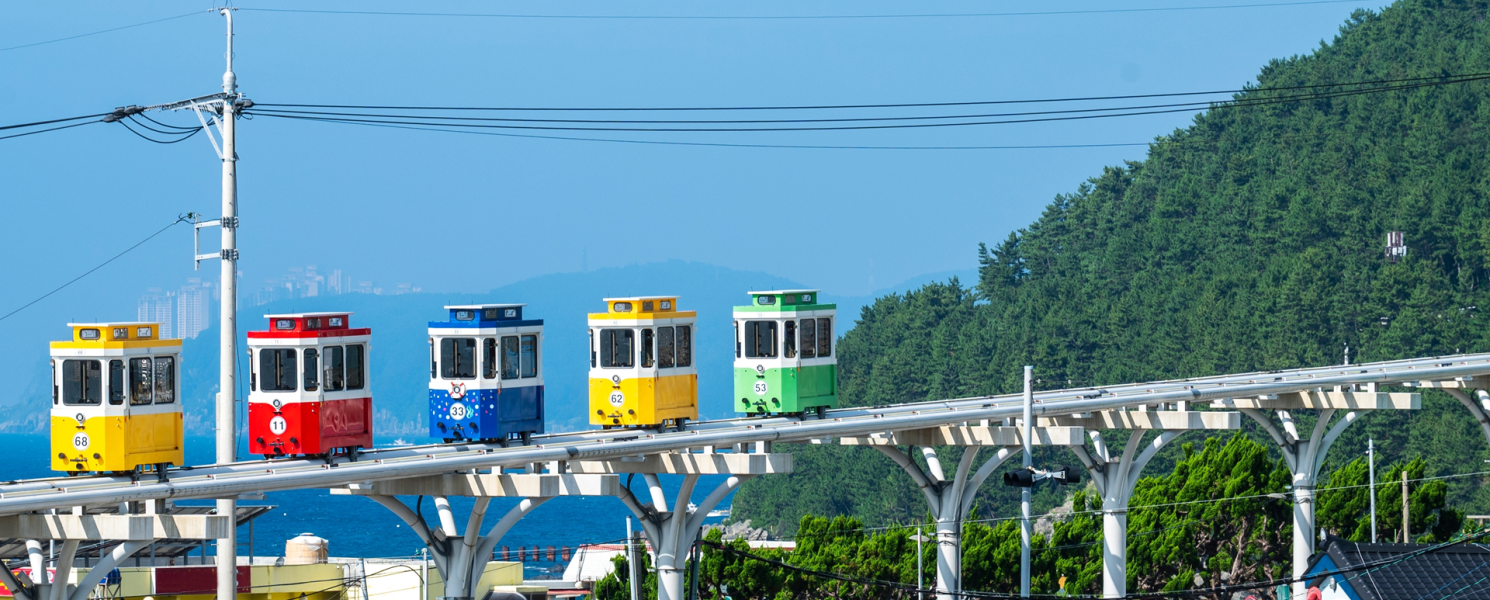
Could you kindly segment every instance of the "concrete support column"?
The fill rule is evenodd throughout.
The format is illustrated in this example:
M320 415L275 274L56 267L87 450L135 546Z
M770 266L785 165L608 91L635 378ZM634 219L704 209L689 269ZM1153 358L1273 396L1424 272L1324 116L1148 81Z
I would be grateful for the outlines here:
M1095 447L1095 457L1083 446L1073 448L1087 469L1102 499L1103 525L1103 598L1121 598L1127 595L1126 558L1126 539L1129 501L1143 469L1161 449L1185 430L1162 430L1152 442L1144 445L1145 429L1133 429L1121 457L1113 457L1105 444L1099 431L1088 432Z
M1104 598L1119 598L1126 595L1126 539L1128 515L1124 504L1104 498L1103 505L1103 568L1102 577Z
M1475 390L1478 402L1461 389L1445 389L1449 394L1461 402L1477 421L1488 443L1490 443L1490 418L1486 412L1485 407L1490 405L1490 395L1484 390Z
M1310 437L1306 441L1299 433L1295 418L1286 410L1275 410L1282 428L1260 409L1242 408L1241 412L1256 421L1278 445L1292 474L1292 488L1294 495L1292 545L1292 575L1296 578L1305 575L1310 557L1314 553L1316 535L1314 506L1316 485L1327 451L1347 426L1356 420L1361 413L1350 411L1331 426L1336 409L1321 409ZM1292 585L1294 595L1301 597L1307 592L1304 582L1297 582Z
M641 520L644 532L653 549L658 581L657 600L682 600L686 597L685 586L685 569L688 552L697 539L705 517L726 497L744 482L752 478L753 474L732 475L717 487L701 502L690 511L688 504L699 475L684 475L684 483L674 500L671 511L658 510L667 507L659 478L654 476L645 477L652 501L644 505L623 488L621 496L624 504Z
M472 598L485 595L479 584L495 547L508 531L533 510L557 496L617 496L621 489L619 478L612 474L576 474L568 471L564 462L559 462L547 473L536 472L521 474L502 473L500 468L491 473L465 472L350 485L330 490L332 494L365 496L387 508L407 524L428 548L437 571L445 583L445 598ZM440 525L432 527L397 496L432 496ZM497 497L515 497L518 501L483 537L481 533L491 500ZM463 533L458 531L456 517L448 497L471 497L475 500Z
M45 560L39 540L29 539L25 542L27 548L31 571L31 575L32 583L38 585L46 584L45 573Z
M79 582L75 589L71 593L68 600L88 600L95 587L114 569L121 565L126 559L147 546L152 542L143 540L130 540L122 543L114 548L109 554L93 567L89 571Z
M971 468L980 449L976 446L966 447L953 478L947 478L934 448L920 447L920 451L927 463L924 470L904 452L893 446L877 445L873 447L893 460L911 476L926 497L933 518L937 544L936 588L938 600L956 600L961 590L961 527L983 482L1006 460L1018 450L1018 446L1000 448L997 454L988 460L974 473Z
M477 596L479 583L492 552L498 542L522 517L549 500L553 496L524 498L515 506L483 537L480 532L491 500L490 496L477 497L463 534L456 531L454 514L446 497L436 497L435 505L443 526L431 530L415 512L395 497L386 495L369 495L368 497L389 509L409 526L428 547L435 566L445 585L445 598L473 598Z
M55 562L53 581L50 591L50 600L67 600L72 592L67 582L71 577L71 570L76 557L76 552L79 545L79 540L68 539L64 541L60 552Z
M942 600L957 599L956 593L960 590L961 567L960 562L961 554L960 523L949 519L939 519L935 522L937 573L937 599Z
M34 600L32 593L32 587L29 580L23 581L16 577L8 565L0 564L0 584L3 584L11 593L15 600Z
M1315 533L1314 488L1310 486L1295 486L1294 491L1292 551L1294 577L1302 577L1305 573L1309 560L1315 549ZM1293 586L1293 594L1298 595L1307 594L1306 583L1297 581Z
M689 500L699 477L698 475L685 475L683 483L674 500L675 505L668 519L660 524L661 539L652 541L659 589L658 600L669 599L682 600L685 581L684 561L680 559L687 550L679 547L684 537L688 537L688 545L691 547L693 536L684 534L681 530L687 520ZM654 498L660 498L662 490L660 484L652 488ZM653 476L648 479L650 487L652 479L657 479ZM677 515L684 515L680 519Z

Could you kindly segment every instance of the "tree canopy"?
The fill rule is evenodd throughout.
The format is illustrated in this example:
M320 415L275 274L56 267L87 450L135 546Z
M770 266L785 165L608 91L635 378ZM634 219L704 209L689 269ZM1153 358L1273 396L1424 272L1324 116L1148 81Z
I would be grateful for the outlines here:
M990 224L995 245L978 247L979 281L935 283L906 294L883 297L864 309L839 346L841 403L864 406L1016 392L1022 387L1021 365L1034 365L1041 389L1325 365L1356 362L1490 350L1481 304L1490 302L1490 80L1345 94L1384 85L1340 85L1417 78L1423 85L1446 75L1490 72L1490 27L1486 0L1400 0L1379 13L1357 10L1334 38L1307 55L1274 60L1262 68L1254 85L1234 97L1244 105L1215 107L1196 116L1192 125L1154 139L1144 160L1111 166L1052 201L1038 220L1009 234ZM790 535L806 515L854 515L873 525L910 521L926 511L908 478L886 459L857 447L791 447L798 472L748 481L734 500L735 517ZM1489 452L1474 420L1449 396L1428 390L1421 411L1375 411L1347 429L1330 454L1325 474L1346 465L1374 438L1384 461L1423 457L1427 475L1481 471ZM1456 478L1444 490L1449 503L1472 512L1490 510L1483 478ZM987 485L979 500L991 515L1012 515L1014 493ZM1393 263L1383 254L1387 233L1403 231L1409 254ZM1163 472L1184 459L1172 446L1148 467ZM1039 460L1068 465L1072 458L1049 451ZM1036 502L1043 510L1063 500L1047 493ZM1311 97L1270 101L1304 92Z

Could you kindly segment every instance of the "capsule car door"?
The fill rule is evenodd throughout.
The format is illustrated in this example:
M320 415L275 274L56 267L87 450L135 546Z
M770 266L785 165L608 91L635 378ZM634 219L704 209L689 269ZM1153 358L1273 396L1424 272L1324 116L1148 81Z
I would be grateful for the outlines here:
M169 417L175 410L178 371L175 356L167 355L129 357L127 364L129 387L129 401L123 406L127 445L132 453L149 452L174 449L176 444L176 420Z

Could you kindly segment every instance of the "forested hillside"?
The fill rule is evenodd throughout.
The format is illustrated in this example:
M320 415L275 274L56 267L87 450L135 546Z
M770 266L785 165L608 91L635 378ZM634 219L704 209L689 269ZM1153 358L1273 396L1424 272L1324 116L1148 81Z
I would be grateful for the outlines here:
M1378 93L1341 94L1341 83L1490 73L1490 28L1485 1L1403 0L1377 14L1358 10L1335 38L1309 55L1276 60L1263 67L1252 89L1235 97L1243 103L1309 93L1312 97L1273 103L1213 108L1196 117L1192 126L1155 139L1145 160L1111 167L1054 199L1035 223L979 250L980 281L933 284L908 294L883 297L865 309L840 344L841 401L851 405L872 405L1018 391L1022 364L1034 365L1042 389L1341 363L1347 344L1353 362L1489 350L1490 257L1490 81L1420 86ZM734 516L790 534L803 515L853 515L872 525L924 516L926 508L905 474L877 453L859 448L795 446L797 474L749 481L734 500ZM1329 462L1338 467L1358 456L1371 436L1388 460L1424 456L1430 474L1483 472L1487 446L1467 412L1446 395L1427 393L1422 411L1368 414L1338 441ZM1490 510L1483 477L1451 479L1449 503L1472 513ZM985 514L1008 515L1013 494L991 484L984 491ZM1404 231L1410 254L1398 263L1387 262L1382 251L1389 231ZM1180 450L1174 446L1152 474L1168 473ZM1070 455L1049 454L1048 463L1072 463ZM1037 510L1060 501L1048 491Z

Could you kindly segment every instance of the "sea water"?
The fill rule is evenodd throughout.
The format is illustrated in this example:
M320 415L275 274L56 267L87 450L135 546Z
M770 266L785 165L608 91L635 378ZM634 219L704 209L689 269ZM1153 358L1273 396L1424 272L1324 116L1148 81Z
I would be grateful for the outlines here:
M304 532L328 539L332 557L417 557L423 545L415 533L394 514L366 497L331 495L327 489L304 489L267 493L264 501L242 500L239 505L271 505L275 509L253 520L252 539L247 524L238 529L239 556L283 556L286 541ZM624 540L627 517L632 514L617 497L558 497L531 511L498 542L497 558L501 559L501 547L532 549L533 545L544 548L540 562L525 562L525 578L559 575L563 567L556 549ZM56 476L49 468L49 437L44 434L0 434L0 447L10 448L11 459L0 476L0 481ZM215 463L212 438L187 438L186 461L193 466ZM483 534L496 524L506 512L521 500L517 498L494 498L489 506ZM690 500L700 502L728 476L701 476ZM473 499L469 498L449 498L462 535ZM670 503L681 486L682 476L661 476ZM421 507L426 522L438 526L439 520L432 498L425 497ZM644 503L649 496L641 476L635 477L631 488ZM180 505L212 505L212 500L179 500ZM555 547L555 562L547 562L546 548ZM240 460L252 460L245 446L239 449ZM717 508L728 508L732 498L726 498ZM401 497L413 508L416 498ZM216 554L209 545L207 554Z

